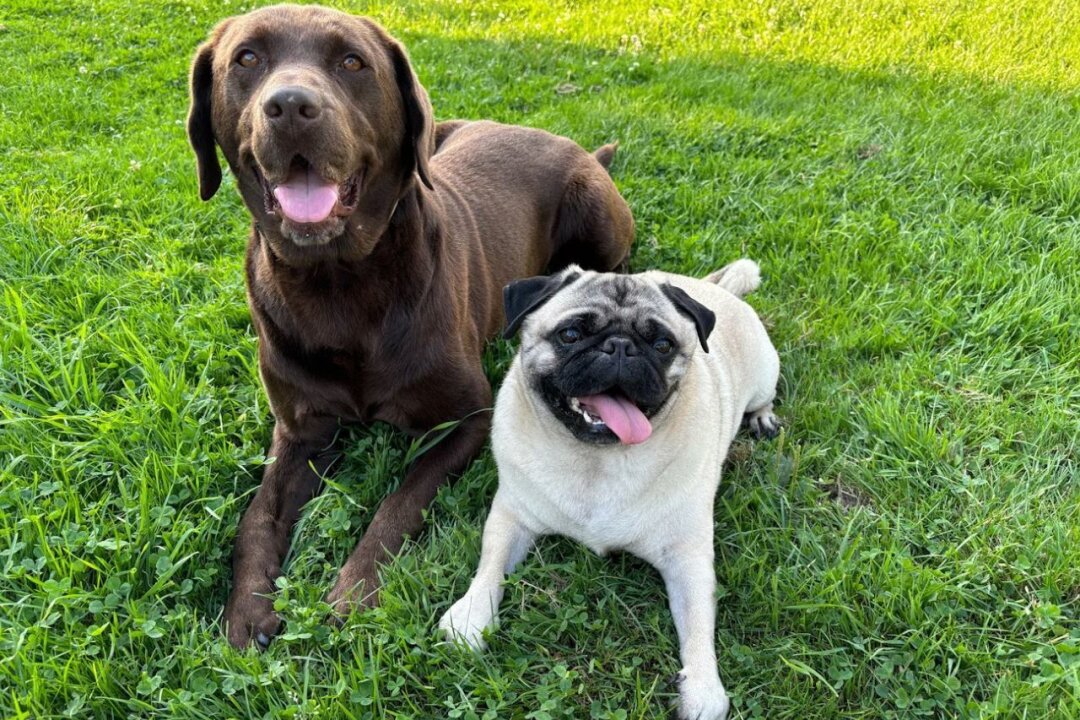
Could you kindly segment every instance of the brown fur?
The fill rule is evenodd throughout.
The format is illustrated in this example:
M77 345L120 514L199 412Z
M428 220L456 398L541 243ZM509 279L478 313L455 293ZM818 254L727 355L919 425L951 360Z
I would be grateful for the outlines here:
M630 212L605 171L615 151L607 145L592 156L570 140L536 130L487 122L434 123L427 95L412 70L404 49L373 21L318 7L275 6L223 21L199 49L192 64L189 136L198 160L201 197L212 198L222 179L214 144L222 149L254 221L246 262L250 310L259 339L260 368L276 422L269 454L275 457L239 526L234 554L234 585L224 616L229 642L241 647L254 640L265 646L281 627L269 599L301 507L319 491L322 477L340 452L332 445L340 423L385 421L416 435L448 420L463 420L453 433L416 461L398 488L384 500L355 551L345 563L329 599L340 613L377 603L377 564L399 550L405 536L422 529L422 513L448 475L460 473L481 448L488 430L492 394L480 362L483 343L503 325L500 291L509 281L572 262L606 271L625 261L634 234ZM280 183L297 153L335 184L363 176L358 201L315 228L296 226L267 209L263 180ZM317 119L302 127L268 120L264 106L268 93L284 84L305 87L323 108ZM346 74L338 63L348 51L360 55L364 70ZM259 64L251 69L236 62L244 49L257 53Z

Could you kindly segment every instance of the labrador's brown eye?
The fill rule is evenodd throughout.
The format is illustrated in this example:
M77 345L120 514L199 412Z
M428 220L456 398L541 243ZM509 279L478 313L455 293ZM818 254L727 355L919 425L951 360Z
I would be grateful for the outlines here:
M346 71L355 72L360 70L363 68L363 64L359 57L353 54L349 54L342 60L341 65Z
M244 50L239 53L236 62L242 66L248 68L252 68L258 65L260 61L259 57L253 52L249 50Z

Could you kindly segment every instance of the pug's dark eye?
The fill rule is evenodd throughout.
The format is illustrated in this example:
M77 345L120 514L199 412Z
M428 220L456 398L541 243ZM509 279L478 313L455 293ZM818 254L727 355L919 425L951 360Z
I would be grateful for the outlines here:
M357 72L363 68L363 64L359 57L354 54L349 54L342 60L341 65L345 70L352 72Z
M568 327L558 331L558 337L561 342L565 344L572 344L578 342L582 337L582 333L577 329L572 327Z
M257 66L260 61L259 57L253 52L249 50L244 50L239 53L235 61L240 65L246 68L252 68Z
M670 353L673 348L671 341L665 338L660 338L653 343L653 347L658 353L666 355L666 354Z

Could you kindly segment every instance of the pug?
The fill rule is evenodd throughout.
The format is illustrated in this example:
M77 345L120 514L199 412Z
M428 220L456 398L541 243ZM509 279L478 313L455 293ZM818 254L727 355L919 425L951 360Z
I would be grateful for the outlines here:
M772 411L779 371L779 358L756 312L740 298L760 285L758 264L743 258L701 280L652 270L636 275L591 272L572 265L556 275L518 280L504 288L507 338L521 330L521 345L496 400L492 435L500 482L484 530L479 568L466 594L445 613L439 624L446 636L479 650L484 647L483 629L493 626L503 593L502 580L525 556L539 535L568 535L601 555L616 549L632 552L657 568L664 579L679 639L682 668L678 675L679 718L702 720L723 719L730 703L719 676L715 647L715 583L713 539L713 504L725 456L740 425L746 424L754 436L774 436L781 426Z

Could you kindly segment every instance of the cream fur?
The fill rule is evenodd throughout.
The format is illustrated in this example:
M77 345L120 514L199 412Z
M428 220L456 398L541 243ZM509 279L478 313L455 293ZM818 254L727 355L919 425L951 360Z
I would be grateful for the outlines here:
M594 445L575 440L530 388L527 369L549 362L539 337L564 314L589 300L571 286L530 317L523 328L522 351L515 360L497 397L493 423L493 448L499 471L499 484L485 528L479 569L467 593L445 613L439 625L446 634L477 649L484 648L483 630L495 624L504 576L522 560L538 535L559 534L574 538L601 555L616 548L632 552L658 568L665 582L680 641L679 717L712 720L725 718L730 703L719 677L715 652L715 574L713 564L713 504L725 455L745 415L765 429L776 428L772 408L780 361L754 309L737 297L755 288L760 280L756 263L741 259L703 280L653 271L636 276L644 284L675 283L716 314L716 326L709 338L709 354L698 349L672 371L681 374L677 394L653 420L654 434L642 445ZM683 339L696 348L691 322L671 317L675 310L657 306L670 323L681 323Z

